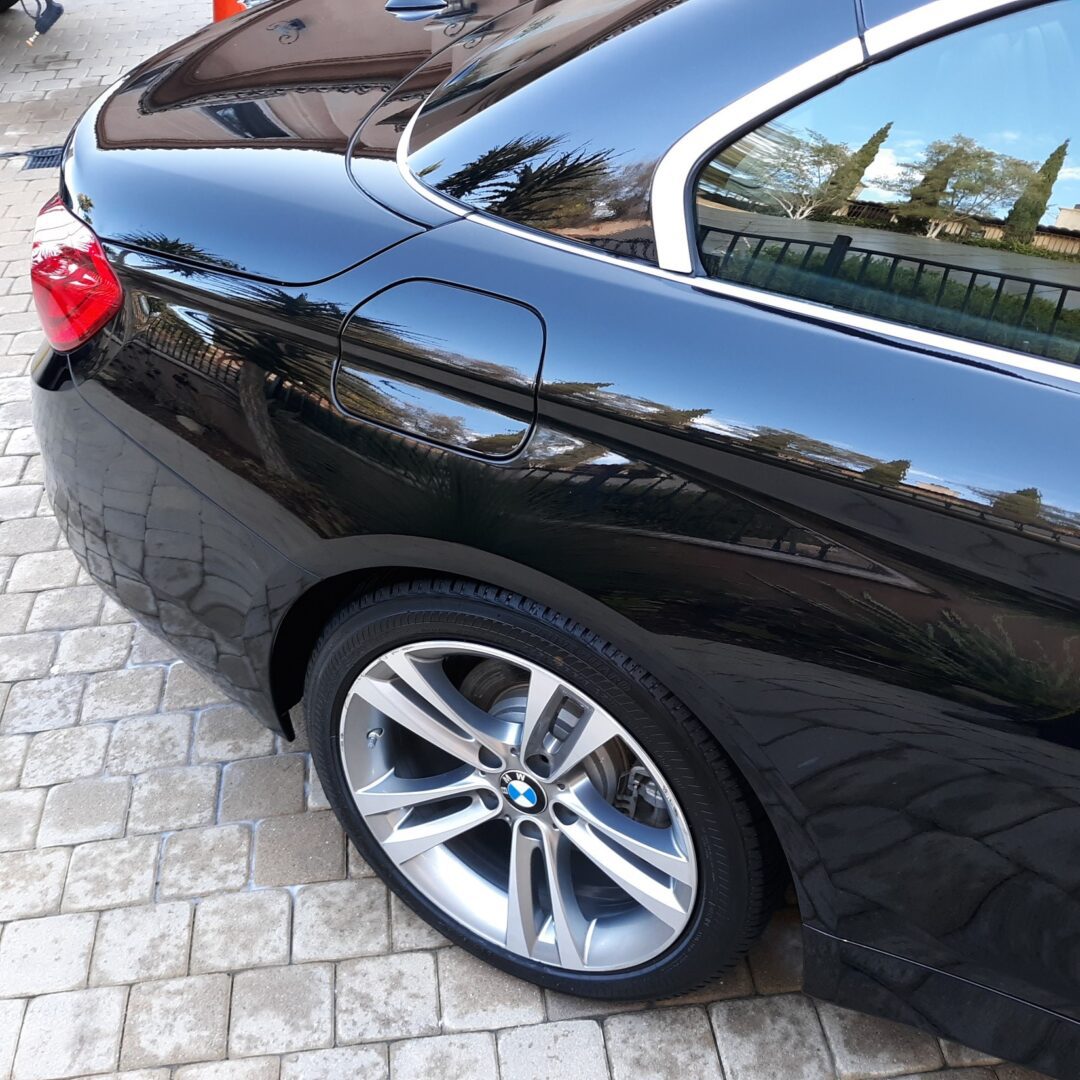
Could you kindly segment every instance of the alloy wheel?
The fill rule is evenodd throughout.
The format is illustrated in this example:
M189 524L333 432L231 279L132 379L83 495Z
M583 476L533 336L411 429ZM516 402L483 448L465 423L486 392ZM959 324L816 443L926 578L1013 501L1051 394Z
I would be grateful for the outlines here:
M548 669L504 651L479 644L446 640L417 642L388 651L366 666L345 694L340 725L340 751L349 791L372 836L401 873L434 904L469 930L525 959L570 970L598 972L632 968L657 956L676 941L691 919L697 890L696 858L685 818L667 781L619 721L582 691Z

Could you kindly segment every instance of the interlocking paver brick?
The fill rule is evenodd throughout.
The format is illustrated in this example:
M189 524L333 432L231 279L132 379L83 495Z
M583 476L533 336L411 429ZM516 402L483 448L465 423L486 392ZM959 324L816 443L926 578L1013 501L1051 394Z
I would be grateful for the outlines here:
M324 791L313 762L309 758L308 779L307 808L311 810L322 810L330 808L330 802Z
M988 1068L958 1068L931 1073L911 1074L895 1077L894 1080L926 1080L930 1078L934 1080L1045 1080L1037 1074L1027 1072L1026 1079L1023 1073L1006 1073L999 1069L995 1076L995 1071Z
M123 720L115 724L107 756L107 769L113 773L141 773L157 768L179 765L187 761L191 739L192 719L188 713L171 713Z
M495 1041L495 1036L490 1031L413 1039L390 1044L390 1063L393 1080L426 1080L437 1075L442 1080L498 1080L499 1074Z
M20 556L26 554L49 550L55 547L60 535L56 520L50 517L20 519L0 522L0 555ZM11 453L11 445L9 441L7 453ZM12 441L19 433L15 432Z
M95 932L96 916L92 914L66 914L9 923L0 937L0 993L11 996L33 995L73 990L85 986Z
M351 842L347 838L346 848L347 875L351 878L363 878L376 876L375 872L359 853Z
M9 576L6 588L6 592L33 592L56 589L74 584L78 575L78 564L71 552L66 550L35 552L18 556Z
M123 836L130 793L129 781L124 777L99 777L74 781L53 787L49 790L37 835L37 845L43 848L67 843L76 844Z
M899 1071L922 1072L942 1067L943 1059L938 1041L933 1037L906 1026L858 1013L826 1003L819 1003L818 1010L825 1033L832 1051L839 1080L857 1080L895 1076Z
M306 758L299 754L289 754L243 760L226 765L222 780L221 821L247 820L254 821L270 817L297 814L304 810L304 790L306 774Z
M73 850L63 900L64 911L100 909L145 903L152 898L159 841L153 836L99 841L80 845Z
M0 737L0 790L7 790L15 787L18 782L29 746L29 735L8 735Z
M130 663L135 664L141 664L163 662L174 660L176 655L175 649L165 641L144 627L137 625L134 633L130 655Z
M196 909L191 955L191 972L223 971L286 964L289 960L291 898L286 890L260 890L219 895L204 899Z
M166 838L160 878L160 895L167 898L202 894L240 888L247 882L249 869L250 829L242 824L181 831Z
M719 1003L710 1008L710 1016L728 1080L770 1080L779 1074L794 1080L817 1080L832 1073L829 1052L812 1003L800 993Z
M281 1059L280 1072L281 1080L337 1080L341 1077L347 1077L351 1080L384 1080L387 1076L387 1065L386 1052L382 1047L368 1046L350 1046L288 1054ZM437 1071L430 1076L442 1080L452 1080L445 1072ZM394 1080L398 1080L398 1075L395 1071ZM481 1076L474 1080L484 1080Z
M186 663L181 662L173 665L169 670L164 694L163 707L168 710L199 708L225 701L225 695L206 679Z
M336 990L337 1036L339 1042L347 1043L401 1038L435 1034L439 1031L435 960L430 953L417 952L351 960L338 965Z
M23 771L21 783L23 787L50 785L95 775L102 771L111 731L107 725L96 725L88 727L63 728L41 732L33 736Z
M26 1006L25 999L0 1000L0 1077L9 1077L18 1039L21 1031L22 1021Z
M536 1023L545 1019L542 995L539 988L485 964L460 948L440 950L438 957L439 982L444 1030L449 1032L486 1028L498 1028Z
M0 460L0 486L14 485L20 478L25 467L26 459L21 457L3 456ZM49 547L55 546L50 543ZM25 550L36 550L29 548Z
M98 621L102 625L108 625L122 623L129 623L137 627L130 612L113 598L106 595L103 601Z
M207 709L200 714L195 728L194 755L196 759L206 761L233 761L238 759L263 756L272 752L274 747L274 734L247 711L238 706L222 706Z
M585 998L544 990L548 1019L552 1021L600 1017L626 1012L642 1010L646 1005L642 1002L624 1002Z
M0 521L30 518L35 515L42 497L43 489L38 485L19 485L0 489ZM2 417L0 417L0 428L4 427Z
M422 919L395 894L389 893L392 931L392 946L395 951L405 951L417 949L432 949L449 944L447 939ZM352 850L350 845L350 860L352 856Z
M572 1075L576 1080L610 1080L602 1030L596 1020L577 1020L514 1028L501 1032L497 1038L501 1080L558 1080Z
M178 901L105 911L100 916L90 972L90 983L94 985L145 981L180 976L187 973L192 916L190 903Z
M952 1067L988 1066L998 1064L1000 1060L986 1053L966 1047L958 1043L942 1039L939 1041L946 1065Z
M164 680L163 669L155 667L123 669L95 674L88 679L84 696L82 718L84 723L100 720L110 720L152 713L156 711Z
M296 891L293 925L293 959L297 961L336 960L365 955L383 953L389 951L388 899L386 887L375 878L310 885Z
M305 964L245 971L235 976L229 1037L229 1054L241 1057L272 1053L284 1053L329 1047L333 1042L333 994L334 974L332 966L327 964Z
M33 427L26 427L12 431L4 451L7 454L34 454L40 449L36 433ZM13 309L26 303L28 308L29 297L20 299L7 296L6 301ZM28 240L30 236L29 230L24 235L24 239Z
M33 847L38 829L46 794L43 789L18 789L0 793L0 852L18 850Z
M329 812L314 812L267 819L257 826L255 844L255 883L259 885L298 884L341 879L345 872L344 835L334 815Z
M131 833L161 832L211 824L214 820L217 798L218 768L212 765L160 769L141 774L135 777L127 829Z
M230 978L225 975L209 974L142 983L132 988L125 1021L120 1061L122 1069L215 1060L225 1057L230 989Z
M55 1080L114 1069L117 1063L127 990L126 986L79 990L37 997L30 1001L25 1014L13 1070L13 1080Z
M70 856L70 848L52 848L41 850L12 852L0 855L0 922L49 914L58 911L62 894Z
M684 1080L723 1080L715 1043L705 1011L699 1008L679 1008L625 1014L611 1017L604 1021L605 1039L614 1080L637 1080L645 1076L669 1076ZM772 1080L783 1074L775 1072L769 1075Z
M84 686L84 679L80 676L53 676L42 679L15 683L11 688L0 722L0 729L6 733L31 732L67 727L77 722Z
M39 678L47 673L57 646L55 637L51 634L41 633L0 636L0 668L5 678L12 681Z
M718 1001L750 996L756 993L748 964L745 959L736 964L733 969L699 989L676 997L657 1001L656 1005L662 1007L708 1004ZM798 955L801 976L801 951Z
M96 626L72 630L62 635L53 668L55 674L103 671L118 667L127 656L133 632L131 623L113 626Z
M21 633L25 628L34 599L34 595L28 594L13 593L11 594L0 594L0 636L4 636Z
M80 628L94 624L100 611L102 598L100 589L95 586L74 585L70 587L39 592L33 596L33 606L26 628L31 631L61 630Z

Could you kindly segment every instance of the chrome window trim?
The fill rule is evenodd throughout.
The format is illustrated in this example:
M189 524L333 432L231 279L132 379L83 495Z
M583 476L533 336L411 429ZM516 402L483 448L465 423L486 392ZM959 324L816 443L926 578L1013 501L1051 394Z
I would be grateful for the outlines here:
M866 60L861 39L854 37L763 85L710 116L681 137L666 153L655 169L650 190L650 208L659 267L678 273L692 273L695 268L695 219L690 202L692 196L691 185L699 167L713 150L742 130L753 125L762 117L860 67Z
M449 199L434 189L422 183L413 173L408 163L409 151L413 130L427 99L425 98L418 106L407 123L399 139L395 153L395 158L398 171L411 188L429 201L457 217L465 217L469 215L469 208L465 205Z
M1031 6L1044 0L1008 0L933 0L904 14L867 28L864 34L864 40L869 58L875 58L902 46L911 44L926 36L940 34L952 27L1010 7Z

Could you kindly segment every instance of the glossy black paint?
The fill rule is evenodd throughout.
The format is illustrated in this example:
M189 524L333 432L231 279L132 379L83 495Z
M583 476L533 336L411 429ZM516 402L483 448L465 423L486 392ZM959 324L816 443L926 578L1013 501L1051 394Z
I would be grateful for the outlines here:
M351 314L342 332L341 355L334 372L334 396L339 407L349 415L385 425L436 443L493 458L510 457L523 446L535 419L535 396L544 350L544 326L536 311L496 296L437 281L415 280L394 285L366 301Z
M73 549L105 587L271 725L297 700L307 655L322 622L354 590L413 573L461 574L523 593L574 616L650 667L707 724L748 777L785 847L806 927L808 987L819 995L934 1030L1066 1078L1080 1074L1080 667L1079 385L839 331L459 219L438 208L408 215L420 197L361 136L347 171L345 141L314 152L326 184L312 200L292 189L297 172L261 172L268 152L304 159L312 148L245 144L169 149L157 144L196 104L145 115L124 154L101 142L101 119L132 87L81 124L63 178L69 201L98 227L126 292L123 312L95 342L67 358L41 356L33 401L53 498ZM854 5L839 2L801 34L766 35L771 49L712 65L716 90L683 92L682 57L706 46L700 20L740 41L802 5L686 2L569 58L517 92L519 119L495 100L487 111L509 131L563 98L586 72L640 104L676 79L671 108L649 112L638 161L717 105L855 31ZM520 425L495 445L470 445L398 399L352 401L340 383L359 363L446 402L478 403ZM556 114L575 146L618 96L605 90L594 106ZM393 306L423 279L461 302L432 320L431 300ZM874 467L903 458L935 485L890 482ZM616 71L624 50L647 42L651 79ZM257 12L309 19L322 8L310 0L287 0ZM254 66L243 88L223 87L235 102L268 100ZM266 223L292 210L311 251ZM196 212L201 196L229 208L207 226ZM151 230L179 244L130 240ZM130 195L152 183L150 209Z

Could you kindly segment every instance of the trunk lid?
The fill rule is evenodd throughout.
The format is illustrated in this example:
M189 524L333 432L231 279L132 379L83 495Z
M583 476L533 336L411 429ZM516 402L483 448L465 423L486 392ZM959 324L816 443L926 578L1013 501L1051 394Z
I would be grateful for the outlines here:
M369 111L408 74L461 34L514 5L512 0L480 0L455 14L419 22L400 21L370 2L347 3L342 0L278 0L204 29L141 65L94 105L76 127L64 162L63 183L69 205L102 239L177 260L285 284L302 284L324 279L420 231L418 226L385 209L356 188L344 163L349 140Z

